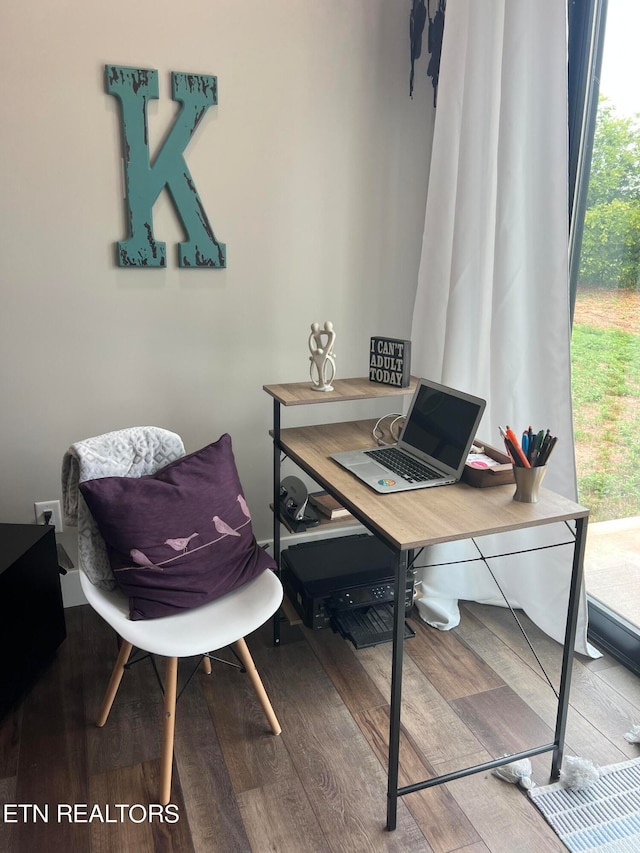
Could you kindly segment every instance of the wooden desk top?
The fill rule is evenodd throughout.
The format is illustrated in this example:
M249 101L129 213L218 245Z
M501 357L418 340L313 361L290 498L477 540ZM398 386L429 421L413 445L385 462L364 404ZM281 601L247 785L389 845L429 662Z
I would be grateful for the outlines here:
M514 484L478 489L462 483L451 485L380 496L332 460L329 455L337 452L374 446L372 431L375 420L282 429L280 436L282 449L318 483L334 492L340 501L364 524L379 535L390 545L401 550L575 519L588 516L588 509L548 490L541 489L539 502L531 504L513 501Z
M283 406L307 405L311 404L371 399L377 397L387 397L413 395L418 382L417 378L412 376L408 387L403 388L372 382L365 378L353 378L333 381L333 391L329 392L314 391L309 380L304 382L269 385L264 385L263 389Z

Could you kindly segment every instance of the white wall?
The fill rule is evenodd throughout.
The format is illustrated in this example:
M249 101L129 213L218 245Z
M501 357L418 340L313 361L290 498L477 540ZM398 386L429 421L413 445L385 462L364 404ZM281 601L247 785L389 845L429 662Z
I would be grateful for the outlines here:
M421 246L432 121L432 91L421 59L413 101L408 97L410 0L189 0L180 4L163 0L59 0L34 0L3 9L0 45L2 123L0 133L0 422L1 452L0 522L32 522L34 501L59 498L62 454L75 440L130 425L154 424L178 431L191 451L229 431L258 537L269 536L271 399L260 389L265 384L307 379L309 323L331 319L337 332L337 376L365 375L370 335L408 336ZM169 99L171 70L218 75L219 106L210 109L185 154L217 237L227 245L227 270L179 270L175 265L175 245L183 236L164 193L154 208L154 235L167 243L168 269L124 269L115 267L113 243L126 236L121 190L118 102L104 90L104 63L159 69L160 97L148 109L152 149L162 138L178 106ZM71 530L61 540L73 550ZM333 419L352 417L343 409Z

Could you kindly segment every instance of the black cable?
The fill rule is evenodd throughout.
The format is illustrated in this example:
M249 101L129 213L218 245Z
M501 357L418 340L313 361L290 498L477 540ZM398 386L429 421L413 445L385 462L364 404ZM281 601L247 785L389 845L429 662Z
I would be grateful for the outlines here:
M543 665L525 631L513 608L508 600L499 583L488 562L481 553L477 544L473 538L473 543L480 554L483 562L488 570L517 625L529 648L549 685L557 699L559 700L559 696Z

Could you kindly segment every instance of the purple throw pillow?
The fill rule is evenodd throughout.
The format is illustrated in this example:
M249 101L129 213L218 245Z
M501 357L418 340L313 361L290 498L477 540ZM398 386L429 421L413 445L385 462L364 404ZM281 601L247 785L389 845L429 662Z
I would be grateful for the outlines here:
M224 434L218 441L173 462L153 475L138 477L106 477L80 483L80 490L105 542L117 584L130 599L130 618L134 620L166 616L210 602L237 588L267 569L275 567L275 562L256 542L252 531L251 518L244 498L233 455L230 435Z

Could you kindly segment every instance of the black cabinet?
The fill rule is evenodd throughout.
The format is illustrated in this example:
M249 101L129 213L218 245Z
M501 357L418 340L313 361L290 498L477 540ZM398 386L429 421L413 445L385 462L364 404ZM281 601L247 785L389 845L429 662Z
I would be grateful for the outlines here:
M0 667L0 719L20 700L37 675L52 661L58 647L66 637L66 632L54 527L42 525L20 524L0 524L0 645L2 652Z

